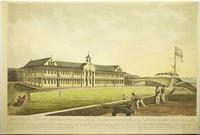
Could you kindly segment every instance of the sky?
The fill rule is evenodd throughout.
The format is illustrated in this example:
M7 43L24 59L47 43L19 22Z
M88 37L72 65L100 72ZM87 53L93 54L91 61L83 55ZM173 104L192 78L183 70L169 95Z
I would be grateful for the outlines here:
M89 52L92 59L92 63L96 64L109 65L116 64L121 66L123 71L136 75L143 76L153 76L157 73L162 72L167 72L171 71L175 46L179 47L183 52L184 63L177 57L177 71L181 77L196 77L198 69L197 64L198 51L197 40L197 30L198 2L109 2L96 2L91 3L87 2L83 3L73 2L51 3L21 2L10 2L7 6L7 45L7 67L18 68L24 66L28 61L52 56L56 60L74 62L85 62L85 58Z

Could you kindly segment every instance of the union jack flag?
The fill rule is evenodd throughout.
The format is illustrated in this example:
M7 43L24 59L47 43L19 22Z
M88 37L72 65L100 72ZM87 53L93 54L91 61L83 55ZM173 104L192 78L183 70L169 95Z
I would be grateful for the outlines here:
M183 61L183 55L182 50L175 46L175 55L182 58Z

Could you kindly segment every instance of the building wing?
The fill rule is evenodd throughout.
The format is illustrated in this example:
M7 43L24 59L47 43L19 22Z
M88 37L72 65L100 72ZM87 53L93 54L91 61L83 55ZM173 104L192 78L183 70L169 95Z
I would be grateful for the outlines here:
M124 76L121 67L118 65L98 65L92 64L91 59L92 58L88 55L86 58L86 62L84 63L68 62L60 61L56 61L51 57L42 59L34 60L30 60L23 68L22 66L24 73L24 83L27 84L43 88L49 88L80 87L88 87L99 86L103 87L112 86L123 86L124 84Z
M82 63L70 62L59 61L55 61L57 67L60 67L74 69L82 69L85 64L86 66L86 63ZM50 57L48 58L39 59L35 60L31 60L23 67L21 68L30 67L37 67L46 65L46 67L49 60L50 62L52 58ZM94 65L97 71L111 72L115 72L120 70L121 69L119 65Z

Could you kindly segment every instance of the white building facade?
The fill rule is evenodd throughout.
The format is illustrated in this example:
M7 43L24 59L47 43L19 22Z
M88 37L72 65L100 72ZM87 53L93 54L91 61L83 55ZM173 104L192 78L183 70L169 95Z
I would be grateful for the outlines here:
M55 61L52 57L36 60L32 60L27 63L22 69L24 70L24 83L30 85L41 88L57 88L78 87L111 87L124 86L124 73L119 65L111 65L107 66L103 65L98 65L92 64L91 59L91 58L88 53L88 55L86 58L86 62L84 63L65 62L61 61Z

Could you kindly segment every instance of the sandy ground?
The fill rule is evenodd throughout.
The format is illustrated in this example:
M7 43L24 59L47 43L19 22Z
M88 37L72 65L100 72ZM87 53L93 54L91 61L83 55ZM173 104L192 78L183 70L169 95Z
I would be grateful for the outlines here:
M191 101L192 102L184 101L186 102L174 101L169 101L165 104L157 104L159 105L154 104L150 104L145 108L141 108L137 110L136 109L136 114L133 116L192 116L196 115L196 103ZM116 115L119 116L125 116L125 114L120 113ZM109 113L107 114L103 115L105 116L110 116L113 114Z

